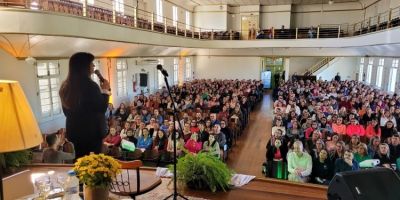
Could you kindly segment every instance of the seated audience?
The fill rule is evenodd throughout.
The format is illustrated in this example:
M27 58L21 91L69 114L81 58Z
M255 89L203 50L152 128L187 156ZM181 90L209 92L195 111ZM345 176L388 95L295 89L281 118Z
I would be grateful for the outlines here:
M312 174L313 181L314 183L328 185L331 179L333 178L334 174L334 167L331 161L329 160L327 151L323 148L319 153L318 159L317 159L313 161Z
M70 153L64 152L60 150L59 151L60 141L61 143L60 138L57 134L46 135L46 141L48 145L48 147L44 149L43 154L43 159L44 163L62 163L65 161L71 160L75 158L75 151L73 145L72 146L72 152Z
M390 149L390 155L394 158L392 159L396 159L400 157L400 139L399 134L394 134L391 139L391 144L389 145Z
M65 136L65 129L63 128L58 130L57 134L59 137L60 141L58 150L63 152L70 153L74 153L74 144L68 140ZM73 162L72 158L71 160L64 160L63 163L65 163L72 164Z
M164 131L160 130L158 130L156 136L154 140L152 149L158 151L158 152L162 152L166 150L167 148L168 140L166 135Z
M208 140L203 143L203 149L205 152L209 152L212 155L217 156L215 157L220 158L220 150L218 142L216 140L214 135L212 133L210 136L209 134Z
M377 153L375 154L373 158L375 159L379 159L380 162L378 166L389 168L392 168L391 164L396 162L394 160L390 155L389 145L385 143L381 143L380 145L379 143L379 149Z
M144 134L140 137L139 138L137 145L137 148L141 149L142 151L149 150L152 148L152 137L150 137L149 132L150 131L146 128L144 128L142 133Z
M381 142L387 142L387 138L389 138L393 136L393 135L397 133L397 129L395 128L394 123L390 120L388 121L387 121L385 125L381 129Z
M376 119L372 119L370 123L370 124L367 125L366 132L366 136L368 139L368 141L371 140L372 137L376 136L381 137L381 129L379 125L377 120Z
M359 165L353 158L353 153L349 150L346 149L344 153L343 158L338 158L335 162L335 173L343 172L348 171L352 171L359 170Z
M202 148L202 142L198 141L198 134L194 133L190 136L192 137L186 142L184 146L190 153L197 154Z
M312 161L311 157L308 153L303 151L303 144L299 141L295 141L293 145L293 151L289 153L288 153L287 157L288 163L289 181L302 182L308 182L312 169Z
M360 145L359 143L357 147L357 151L358 152L354 153L354 160L359 163L363 162L363 161L371 159L371 157L368 153L368 148L366 144L362 143L360 143Z
M118 135L115 127L111 127L109 131L109 133L105 139L103 140L103 144L108 147L110 148L113 147L119 147L120 143L121 143L121 139L120 135Z

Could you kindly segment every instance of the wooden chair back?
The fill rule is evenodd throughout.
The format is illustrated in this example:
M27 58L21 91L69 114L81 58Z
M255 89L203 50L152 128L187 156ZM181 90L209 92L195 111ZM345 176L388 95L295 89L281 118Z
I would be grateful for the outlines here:
M142 161L138 160L130 161L122 161L118 160L118 161L121 166L122 173L118 174L117 176L110 186L110 192L120 195L125 196L133 196L137 195L140 191L140 169L143 165ZM133 169L136 170L136 188L134 187L130 181L130 175L129 171Z

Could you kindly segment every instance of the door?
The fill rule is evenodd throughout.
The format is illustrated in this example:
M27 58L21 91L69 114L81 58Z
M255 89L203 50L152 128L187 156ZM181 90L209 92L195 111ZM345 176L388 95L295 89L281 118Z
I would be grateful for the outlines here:
M241 17L241 31L242 39L255 39L259 25L259 16L257 15L247 15Z

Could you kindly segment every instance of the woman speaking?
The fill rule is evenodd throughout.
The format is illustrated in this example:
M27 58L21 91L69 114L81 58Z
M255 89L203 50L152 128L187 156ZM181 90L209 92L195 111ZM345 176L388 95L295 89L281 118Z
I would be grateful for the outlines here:
M90 75L94 73L94 65L93 63L94 57L91 53L78 52L71 56L69 63L69 72L67 78L62 84L59 93L61 100L63 111L66 118L66 138L75 145L76 157L77 158L87 155L91 152L100 153L102 145L102 140L106 135L106 125L105 114L108 104L110 92L110 83L106 80L101 80L100 88L91 78Z

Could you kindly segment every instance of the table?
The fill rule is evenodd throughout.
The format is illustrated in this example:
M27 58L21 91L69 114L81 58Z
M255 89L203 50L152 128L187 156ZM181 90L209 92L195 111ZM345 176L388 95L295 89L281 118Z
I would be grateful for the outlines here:
M6 195L5 200L12 199L34 199L38 195L33 193L35 192L33 184L32 175L37 176L41 174L51 172L55 174L62 173L68 174L66 173L74 167L70 164L35 164L27 166L26 170L23 171L7 178L8 183L5 186L5 193ZM148 191L162 183L160 177L156 177L154 169L144 167L140 169L141 190ZM129 170L129 172L131 183L131 187L136 187L136 170ZM119 197L110 193L110 199L119 199ZM21 190L14 186L21 185ZM13 192L9 192L10 190L14 190ZM158 184L154 184L155 181Z

